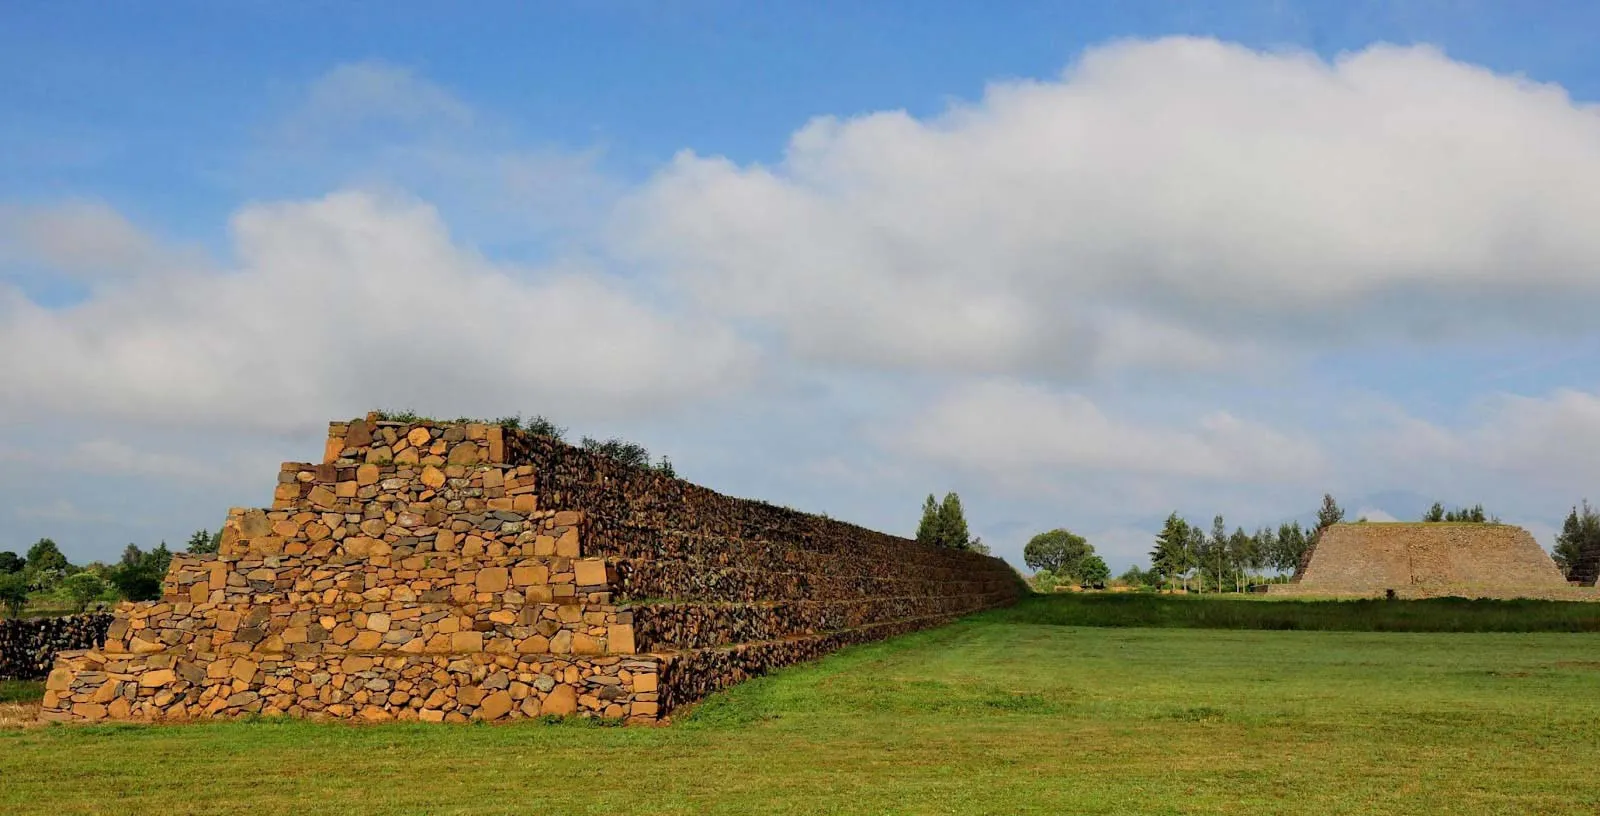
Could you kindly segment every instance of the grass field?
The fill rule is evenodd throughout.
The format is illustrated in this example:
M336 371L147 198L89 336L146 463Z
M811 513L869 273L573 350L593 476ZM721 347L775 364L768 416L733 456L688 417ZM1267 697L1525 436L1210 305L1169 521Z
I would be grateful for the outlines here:
M1600 632L1600 603L1560 601L1445 598L1422 600L1308 600L1266 595L1222 596L1092 593L1051 595L1021 604L1004 613L1005 620L1021 623L1086 626L1396 632Z
M1600 801L1591 771L1600 759L1600 634L1425 634L1080 627L1027 621L1050 618L1060 601L1051 597L884 643L849 649L826 660L747 683L709 701L671 727L349 725L269 722L153 727L131 725L0 730L0 812L21 814L130 813L926 813L1595 813Z

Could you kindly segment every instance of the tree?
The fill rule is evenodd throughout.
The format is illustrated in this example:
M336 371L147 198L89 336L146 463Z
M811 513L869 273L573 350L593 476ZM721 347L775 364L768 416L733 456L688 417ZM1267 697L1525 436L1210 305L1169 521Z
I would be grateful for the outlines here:
M1479 523L1488 523L1488 518L1481 503L1472 507L1458 510L1446 514L1445 521L1450 522Z
M1153 575L1153 570L1149 572L1142 570L1136 564L1131 566L1116 579L1123 584L1132 587L1137 587L1149 585L1153 582L1159 582L1159 576Z
M146 554L144 564L159 579L165 577L169 569L172 558L172 554L163 540L156 548Z
M1435 502L1427 512L1422 519L1423 522L1434 523L1445 521L1445 512L1441 503Z
M1090 554L1083 558L1079 563L1076 570L1076 576L1083 585L1088 586L1103 587L1110 578L1110 570L1100 555Z
M959 497L956 493L951 492L946 494L939 508L938 519L940 537L938 542L943 546L954 549L968 549L970 534Z
M1330 494L1325 494L1322 507L1317 514L1318 523L1313 534L1313 540L1319 537L1324 530L1342 521L1346 512L1341 508Z
M131 542L124 550L119 564L111 569L109 579L123 598L131 601L158 600L162 590L162 583L169 569L172 556L164 541L147 553Z
M1204 538L1202 546L1204 550L1200 560L1202 578L1200 582L1200 590L1204 592L1204 574L1209 571L1218 593L1223 592L1223 583L1227 575L1227 568L1228 553L1227 549L1228 537L1223 516L1215 515L1210 535Z
M536 415L526 420L518 419L518 423L522 429L530 433L544 436L559 440L563 439L567 429L540 415Z
M1258 571L1268 568L1276 569L1279 545L1276 533L1270 528L1264 527L1257 530L1253 537L1252 548L1254 557L1251 565L1252 569Z
M0 607L4 608L8 616L14 618L19 617L28 600L29 592L28 582L20 572L0 573Z
M219 551L221 535L219 530L215 535L204 528L195 532L188 541L186 551L190 554L214 554Z
M603 441L585 435L580 444L584 449L607 457L627 466L643 468L651 468L650 453L644 446L618 438L614 438Z
M156 575L143 564L119 564L111 570L110 580L120 596L128 601L147 601L160 599L162 591L162 576Z
M929 493L926 498L922 510L922 515L916 534L916 540L922 544L937 546L940 540L939 525L939 506L933 494Z
M1039 592L1051 592L1062 583L1062 578L1050 570L1041 569L1035 572L1028 580L1034 591Z
M94 574L87 572L80 572L65 579L61 585L62 591L73 604L74 610L79 613L84 612L90 603L104 595L107 589L107 584Z
M1275 551L1272 567L1281 572L1293 572L1297 570L1309 546L1309 538L1297 521L1280 525L1276 539L1277 547Z
M1236 591L1243 592L1249 571L1254 568L1258 559L1255 548L1255 539L1250 535L1245 533L1241 526L1227 539L1227 553L1229 566L1233 574Z
M1552 555L1557 565L1567 577L1571 578L1586 550L1600 546L1600 513L1585 500L1580 507L1574 507L1567 518L1557 539Z
M1026 565L1035 570L1047 570L1059 576L1075 575L1081 561L1092 553L1092 548L1083 537L1062 528L1058 528L1034 536L1024 548L1024 558Z
M968 545L968 549L984 555L990 555L991 551L990 547L982 541L981 537L974 537Z
M1187 587L1186 575L1192 567L1191 527L1174 511L1167 519L1151 553L1151 574L1158 580L1172 584L1181 578Z
M36 574L48 570L56 570L64 573L70 571L72 565L68 561L55 542L47 538L42 538L29 549L26 558L26 568L28 572Z
M25 569L26 561L15 553L10 551L0 551L0 575L7 574L20 573Z

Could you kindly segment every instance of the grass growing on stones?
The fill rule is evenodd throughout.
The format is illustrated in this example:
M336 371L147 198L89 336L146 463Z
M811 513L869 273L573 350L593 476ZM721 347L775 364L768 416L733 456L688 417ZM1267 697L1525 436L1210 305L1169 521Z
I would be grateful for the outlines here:
M1140 593L1098 594L1062 594L1034 598L1003 613L1008 621L1033 624L1084 626L1394 632L1600 632L1600 603L1560 601L1445 598L1389 601L1380 599L1341 600L1337 601L1232 596L1227 598Z
M758 813L1594 813L1600 804L1589 770L1600 760L1593 724L1600 719L1600 634L1423 634L1081 627L1031 623L1029 607L1056 602L1043 599L891 641L852 648L819 662L758 679L710 699L670 728L606 728L579 724L498 726L350 725L268 721L158 727L126 725L0 730L0 813L125 813Z

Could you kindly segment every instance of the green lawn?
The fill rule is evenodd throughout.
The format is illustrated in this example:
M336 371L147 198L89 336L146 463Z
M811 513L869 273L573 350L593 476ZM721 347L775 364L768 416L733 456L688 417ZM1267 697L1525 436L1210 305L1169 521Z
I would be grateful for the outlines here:
M1008 620L1021 623L1085 626L1395 632L1600 632L1600 603L1519 599L1507 600L1448 598L1391 601L1378 599L1313 600L1267 595L1161 595L1150 593L1053 594L1016 607L1005 614Z
M1037 623L1044 600L845 653L746 684L707 702L672 727L337 725L264 722L175 726L56 727L0 731L0 813L777 813L1596 813L1600 790L1590 777L1600 761L1600 634L1438 634L1089 628Z

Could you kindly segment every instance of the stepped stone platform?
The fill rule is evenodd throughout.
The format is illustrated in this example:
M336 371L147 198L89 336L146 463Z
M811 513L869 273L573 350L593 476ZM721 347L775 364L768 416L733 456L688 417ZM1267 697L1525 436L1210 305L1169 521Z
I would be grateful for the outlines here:
M1533 598L1555 600L1600 600L1597 590L1570 585L1551 558L1525 529L1511 525L1472 523L1360 523L1333 525L1322 533L1296 582L1270 586L1269 595L1360 597L1385 597L1392 591L1397 598L1410 599L1437 597L1500 598Z
M843 646L938 625L965 614L1012 602L1026 591L1015 571L998 558L934 547L756 501L737 499L538 436L489 425L381 422L375 417L332 425L321 464L285 463L279 471L272 508L230 510L217 556L175 556L160 601L119 605L102 649L61 652L48 679L41 717L52 720L179 720L263 714L322 719L463 721L575 715L656 722L676 707L775 667L815 658Z

